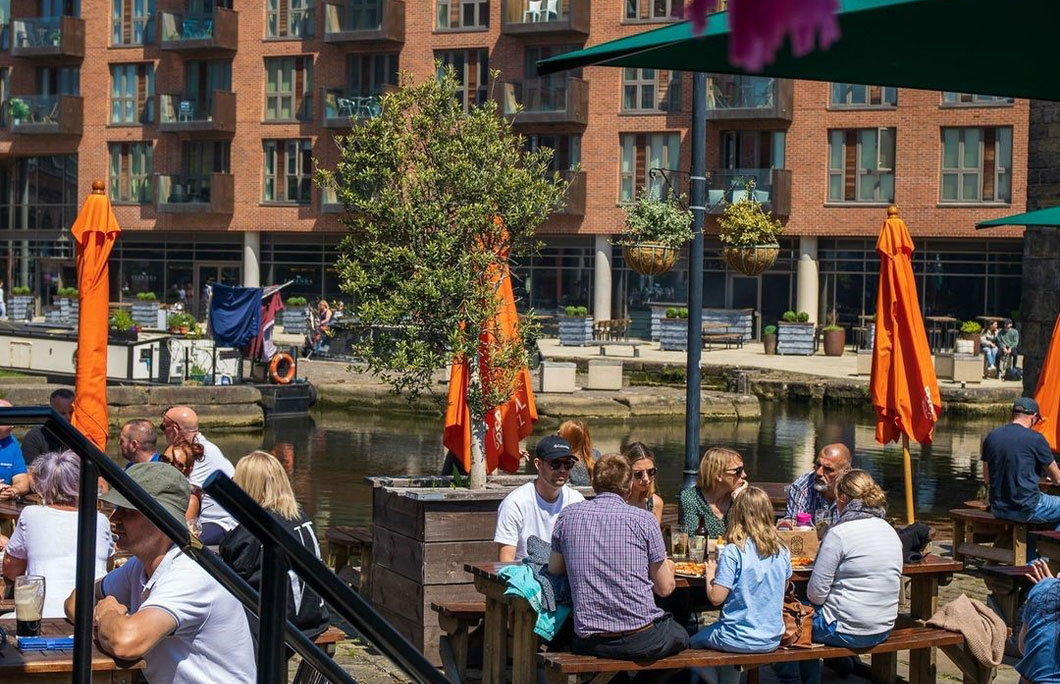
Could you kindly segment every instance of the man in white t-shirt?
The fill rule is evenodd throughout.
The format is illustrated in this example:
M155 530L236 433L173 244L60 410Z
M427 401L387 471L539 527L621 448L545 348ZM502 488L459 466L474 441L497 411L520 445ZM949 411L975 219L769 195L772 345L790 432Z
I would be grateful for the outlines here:
M120 547L133 554L133 558L95 583L95 638L103 651L118 659L133 661L144 659L147 681L177 684L253 684L256 680L256 661L250 630L242 604L158 529L123 496L113 488L99 497L114 508L111 519L115 526ZM190 485L177 469L162 462L148 462L133 464L126 473L177 520L183 523L190 495ZM74 618L76 590L65 602L65 612L71 623Z
M189 480L193 488L201 488L206 479L214 472L219 470L232 478L234 474L234 467L217 446L205 438L199 431L199 422L196 412L188 406L173 406L162 413L162 426L169 444L182 440L193 441L204 446L204 458L195 462ZM236 520L209 495L203 493L199 517L201 528L200 538L204 545L218 546L225 534L236 526Z
M583 501L584 497L573 488L566 486L571 469L577 461L567 440L557 436L549 436L539 441L536 447L534 462L538 475L534 480L515 489L506 496L499 507L494 540L498 547L498 557L501 562L521 561L526 555L526 541L531 536L535 536L547 542L551 542L555 521L561 510L569 505Z

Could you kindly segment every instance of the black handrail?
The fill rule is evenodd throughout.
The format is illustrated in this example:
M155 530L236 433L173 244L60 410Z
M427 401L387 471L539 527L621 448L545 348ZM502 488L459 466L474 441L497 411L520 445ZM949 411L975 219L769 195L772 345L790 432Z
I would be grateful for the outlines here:
M295 571L337 612L348 621L378 649L421 684L449 684L449 680L417 649L369 604L360 596L354 592L228 476L216 470L204 483L203 489L222 505L244 528L264 544L264 549L282 550ZM259 635L260 643L266 643L265 630L269 628L263 621ZM263 597L266 592L263 572Z
M0 425L23 425L42 424L82 460L78 509L79 516L77 548L73 683L78 684L91 684L92 621L94 612L94 578L96 529L97 473L128 500L187 555L197 562L253 613L257 613L261 605L258 593L216 555L191 538L185 522L178 521L152 498L118 466L66 420L49 407L0 407ZM290 622L286 621L286 641L306 660L333 682L356 684L355 680ZM267 612L286 614L286 592L276 609Z

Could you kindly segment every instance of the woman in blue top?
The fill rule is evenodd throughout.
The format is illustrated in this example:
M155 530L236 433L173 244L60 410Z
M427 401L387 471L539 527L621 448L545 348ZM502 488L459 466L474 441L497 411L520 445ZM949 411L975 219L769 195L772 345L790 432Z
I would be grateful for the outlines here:
M1030 571L1026 576L1035 584L1028 594L1024 608L1022 629L1019 634L1019 647L1023 657L1016 667L1024 682L1036 684L1055 684L1060 682L1060 647L1057 642L1060 637L1060 578L1054 577L1045 562L1040 559L1032 562Z
M708 599L715 605L723 605L718 621L700 630L691 640L691 647L743 653L771 652L779 646L784 630L782 613L785 589L792 572L789 550L782 543L774 525L773 507L767 494L758 487L748 487L738 494L730 510L726 538L727 543L716 561L707 560L705 576ZM739 682L739 672L734 666L699 669L700 675L711 684L735 684Z

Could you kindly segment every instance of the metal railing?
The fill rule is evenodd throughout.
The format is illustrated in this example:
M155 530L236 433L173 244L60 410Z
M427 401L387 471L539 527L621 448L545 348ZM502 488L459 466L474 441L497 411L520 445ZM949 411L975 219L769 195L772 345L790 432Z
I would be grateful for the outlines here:
M12 20L14 47L35 49L44 48L57 48L61 46L61 16L48 17L24 18Z
M713 75L709 77L708 104L708 109L768 109L774 107L775 79L771 77L748 76L742 75Z
M276 661L284 662L284 641L330 681L355 684L355 680L286 618L286 587L276 588L288 579L285 572L276 573L285 555L307 583L333 604L334 609L357 627L381 651L405 669L419 684L442 684L448 681L399 633L284 530L278 532L269 525L271 517L232 482L219 482L217 477L210 477L211 493L218 492L234 508L233 513L259 539L266 534L266 552L263 560L262 597L216 555L191 538L185 522L172 516L118 466L66 420L49 407L0 408L0 423L10 425L43 425L81 459L78 507L75 614L72 683L88 684L92 682L92 636L94 608L97 490L99 476L129 500L143 515L255 615L263 614L258 650L258 682L276 682L276 668Z

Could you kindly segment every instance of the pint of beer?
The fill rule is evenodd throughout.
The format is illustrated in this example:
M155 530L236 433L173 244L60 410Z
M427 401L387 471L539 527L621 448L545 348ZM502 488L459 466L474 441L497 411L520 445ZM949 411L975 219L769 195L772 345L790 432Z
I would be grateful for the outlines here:
M45 599L45 577L36 575L21 575L16 578L14 589L14 598L16 617L16 635L22 637L34 637L40 635L40 631L43 607Z

